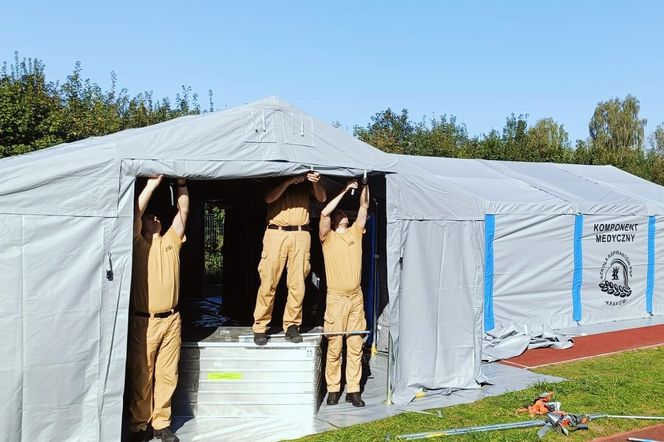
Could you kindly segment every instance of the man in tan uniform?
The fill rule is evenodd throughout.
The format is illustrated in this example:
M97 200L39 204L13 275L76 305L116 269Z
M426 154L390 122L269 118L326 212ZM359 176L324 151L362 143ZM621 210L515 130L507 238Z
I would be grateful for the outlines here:
M169 442L180 441L170 429L171 415L171 397L177 385L181 337L181 320L178 311L180 261L179 253L185 233L185 227L189 210L189 198L185 180L178 178L178 210L168 231L162 236L162 226L157 216L145 213L149 201L163 177L150 178L138 198L134 223L133 268L129 339L128 369L130 376L130 390L129 405L132 440L149 440L148 424L151 423L156 438Z
M358 188L357 181L351 180L343 191L328 203L321 213L319 227L319 236L321 240L327 281L327 296L324 320L324 332L330 333L339 332L362 331L366 330L366 323L361 286L362 256L362 238L366 223L369 204L369 188L365 184L360 195L360 205L356 221L350 228L347 214L342 210L334 210L349 190ZM360 394L361 363L363 340L361 335L348 335L346 339L347 348L346 363L346 401L357 407L365 406ZM341 357L343 342L343 335L328 335L328 345L325 374L328 394L327 405L336 405L340 399Z
M309 200L311 193L320 202L326 201L326 193L319 181L319 173L311 172L307 174L289 178L266 194L265 201L268 205L267 214L268 225L264 235L261 257L258 267L261 283L258 290L254 316L255 321L253 325L254 341L257 345L265 345L267 341L266 330L272 316L275 292L285 265L288 265L287 276L288 296L283 318L283 327L287 340L297 343L303 341L298 329L302 321L302 307L305 291L305 279L310 270L310 249L311 239L309 225Z

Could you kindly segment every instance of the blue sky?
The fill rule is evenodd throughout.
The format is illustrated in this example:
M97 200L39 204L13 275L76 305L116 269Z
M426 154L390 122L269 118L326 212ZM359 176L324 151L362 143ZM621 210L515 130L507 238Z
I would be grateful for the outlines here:
M502 128L508 114L529 114L529 122L549 116L566 127L572 139L588 137L588 122L598 101L634 94L641 102L641 116L648 119L647 133L664 121L664 1L412 1L408 2L376 1L191 1L35 2L26 0L2 5L0 21L0 61L12 61L14 52L45 61L48 79L62 80L72 71L76 61L81 61L84 76L108 88L111 70L116 72L119 84L132 94L151 89L157 97L174 96L183 84L191 86L206 106L208 88L214 91L216 108L237 105L275 94L328 122L338 120L347 128L368 123L372 114L390 107L396 111L406 107L414 120L445 114L456 115L472 135Z

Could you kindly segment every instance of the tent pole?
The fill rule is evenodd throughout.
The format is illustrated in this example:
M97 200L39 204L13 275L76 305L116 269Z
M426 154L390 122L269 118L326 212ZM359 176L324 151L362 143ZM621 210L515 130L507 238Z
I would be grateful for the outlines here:
M392 405L392 393L391 382L392 360L392 338L390 332L388 328L388 344L387 367L386 392L386 398L385 405L389 407Z
M377 311L379 307L378 296L379 295L378 284L379 280L377 276L378 274L378 262L379 258L378 249L378 242L377 244L378 237L377 233L378 229L378 201L374 198L375 211L374 212L374 226L373 230L374 244L373 256L374 262L373 275L373 297L372 302L373 306L372 311L372 347L371 352L373 357L378 353L377 346Z

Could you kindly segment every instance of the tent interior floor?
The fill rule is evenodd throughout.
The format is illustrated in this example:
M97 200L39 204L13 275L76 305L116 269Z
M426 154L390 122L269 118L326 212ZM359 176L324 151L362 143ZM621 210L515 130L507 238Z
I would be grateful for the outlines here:
M516 357L501 361L501 364L527 369L532 369L553 364L591 358L631 350L664 345L664 316L654 316L644 319L625 321L619 321L589 326L579 326L558 331L574 337L574 345L570 348L563 350L548 348L542 348L529 350Z

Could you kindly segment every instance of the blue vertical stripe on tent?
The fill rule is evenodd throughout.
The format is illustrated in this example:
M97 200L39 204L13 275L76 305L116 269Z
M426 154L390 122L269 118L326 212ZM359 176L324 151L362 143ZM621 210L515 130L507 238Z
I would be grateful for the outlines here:
M494 273L494 250L493 246L495 233L495 215L488 213L485 217L485 262L484 285L484 327L485 331L491 330L495 327L493 307L493 295Z
M572 293L573 311L573 321L580 321L582 316L581 297L582 275L583 260L582 251L583 219L583 215L577 214L575 217L574 240L574 269Z
M655 216L649 216L648 225L648 258L647 275L646 298L646 313L652 313L653 309L654 274L655 252L655 234L656 220Z

